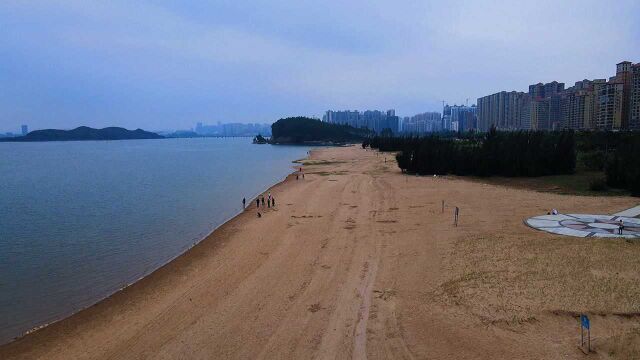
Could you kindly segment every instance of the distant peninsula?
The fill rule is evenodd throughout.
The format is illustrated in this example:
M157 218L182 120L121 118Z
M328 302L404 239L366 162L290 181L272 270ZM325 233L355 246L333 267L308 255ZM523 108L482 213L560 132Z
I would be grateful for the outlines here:
M70 130L65 130L49 129L33 131L24 136L18 137L0 139L0 141L9 142L33 142L56 141L71 141L104 140L121 140L144 139L162 139L164 137L155 133L142 130L143 129L129 130L118 127L109 127L101 129L96 129L84 126Z
M360 141L368 137L373 133L369 130L364 128L360 129L345 125L331 124L315 119L304 117L291 117L280 119L272 124L272 135L270 143L275 144L315 144L319 145L330 144L341 144Z

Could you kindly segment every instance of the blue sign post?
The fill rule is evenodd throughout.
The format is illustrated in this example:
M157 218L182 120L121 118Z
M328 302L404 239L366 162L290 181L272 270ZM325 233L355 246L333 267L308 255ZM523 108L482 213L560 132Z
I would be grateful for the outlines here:
M588 330L587 331L587 353L591 352L590 351L590 322L588 316L583 314L584 315L580 315L581 329L581 347L584 351L584 329Z

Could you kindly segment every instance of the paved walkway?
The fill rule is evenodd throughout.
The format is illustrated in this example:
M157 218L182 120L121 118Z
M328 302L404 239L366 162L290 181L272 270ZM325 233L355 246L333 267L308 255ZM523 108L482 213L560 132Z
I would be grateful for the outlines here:
M535 229L557 234L578 237L601 237L640 238L640 219L632 217L635 214L640 214L640 205L639 206L611 215L573 214L543 215L530 218L525 220L525 224ZM624 228L622 234L619 234L619 220L623 220Z
M632 217L638 217L640 214L640 205L614 214L612 214L617 216Z

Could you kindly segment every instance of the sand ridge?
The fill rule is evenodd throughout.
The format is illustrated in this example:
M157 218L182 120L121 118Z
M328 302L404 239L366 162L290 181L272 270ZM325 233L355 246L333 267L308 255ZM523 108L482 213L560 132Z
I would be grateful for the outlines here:
M279 204L258 219L254 203L194 248L141 281L86 310L0 348L1 359L98 359L325 358L415 359L578 358L576 312L593 312L596 357L623 356L638 344L638 314L640 310L640 245L620 241L573 239L537 232L524 225L521 220L558 207L576 212L612 213L636 205L633 198L576 197L512 189L449 177L419 177L401 174L392 156L354 147L316 149L305 163L305 179L296 180L294 175L270 189ZM461 208L459 227L453 227L452 212L455 205ZM586 284L592 289L585 298L581 287ZM443 214L440 201L447 201Z

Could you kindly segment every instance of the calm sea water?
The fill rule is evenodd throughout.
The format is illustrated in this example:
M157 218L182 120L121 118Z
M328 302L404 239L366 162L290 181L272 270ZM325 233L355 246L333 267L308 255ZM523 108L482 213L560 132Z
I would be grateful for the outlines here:
M0 343L4 343L34 327L57 320L92 304L145 275L182 253L224 222L242 210L241 200L244 196L248 200L292 172L292 161L305 157L308 148L289 146L254 145L246 138L228 139L181 139L84 142L0 143Z

